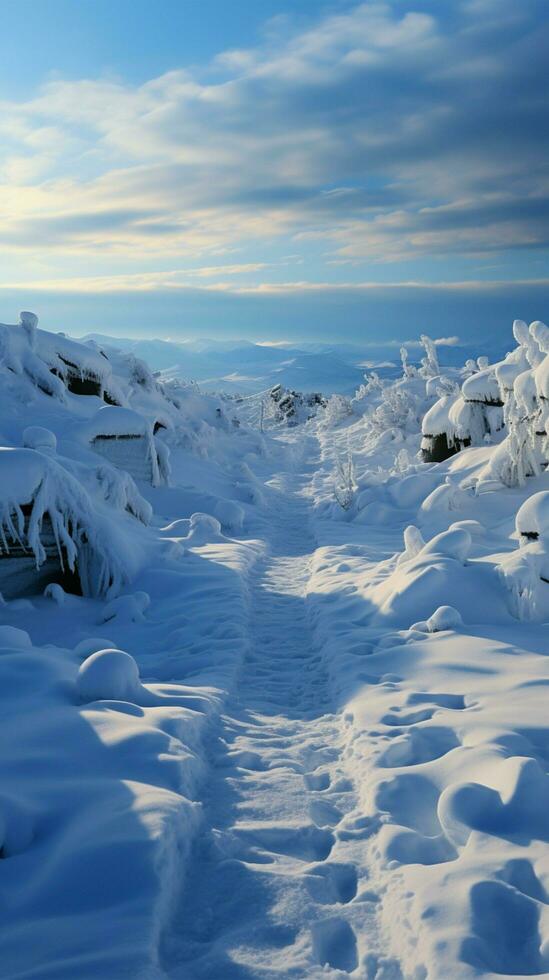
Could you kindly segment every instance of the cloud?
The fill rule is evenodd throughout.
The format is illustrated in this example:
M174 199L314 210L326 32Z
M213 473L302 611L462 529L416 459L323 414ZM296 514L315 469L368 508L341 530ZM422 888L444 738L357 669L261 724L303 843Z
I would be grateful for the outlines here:
M345 285L317 284L317 288L302 288L241 290L231 283L170 288L163 286L140 290L124 287L92 291L43 288L36 284L1 289L3 318L15 323L20 309L33 309L40 314L40 323L46 329L67 331L82 335L94 330L117 336L150 336L152 323L156 336L178 338L193 336L220 336L255 339L260 335L272 340L308 339L333 341L336 336L373 349L392 341L398 346L424 333L452 340L454 335L479 353L492 350L499 357L514 345L511 330L513 317L534 321L549 304L549 279L510 282L494 281L487 283L410 283Z
M133 262L207 256L238 248L255 253L280 239L291 239L313 255L323 248L329 261L400 261L422 257L437 258L547 248L549 231L549 104L546 98L549 27L545 0L463 0L437 5L404 0L398 4L373 0L318 15L305 29L286 18L282 28L273 27L263 44L245 51L221 52L213 64L174 70L139 85L99 78L49 81L29 100L0 102L0 133L4 149L0 172L0 206L4 215L0 249L25 251L33 261L48 253L83 263L110 254L127 258L127 276L134 274ZM258 262L241 262L258 272L266 265L261 254Z

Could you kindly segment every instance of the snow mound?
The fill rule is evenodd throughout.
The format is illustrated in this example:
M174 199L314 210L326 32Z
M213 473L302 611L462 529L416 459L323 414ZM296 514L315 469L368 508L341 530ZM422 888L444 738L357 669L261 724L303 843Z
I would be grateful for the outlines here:
M49 583L44 590L44 597L49 599L56 603L59 607L65 605L66 594L61 585L57 583Z
M21 629L8 625L0 625L0 648L13 649L24 649L31 646L31 641L28 633Z
M222 533L221 524L217 518L207 514L199 513L193 513L190 518L189 532L186 537L181 540L190 547L200 547L208 544L223 537Z
M78 696L82 702L89 702L99 700L109 700L132 701L139 697L141 686L138 667L133 657L126 652L116 649L104 649L94 653L82 663L79 669L76 682Z
M522 543L543 538L549 538L549 491L540 491L528 497L518 510L516 517L516 530Z
M238 502L230 500L219 500L215 508L215 517L220 522L221 526L231 531L242 531L244 524L245 513L243 508Z
M419 554L422 557L433 555L441 555L447 558L452 558L463 564L466 560L470 552L472 541L469 532L462 527L453 527L434 536L428 543L424 545Z
M54 433L47 429L40 426L30 426L25 429L23 433L23 446L28 448L47 453L55 454L57 448L57 439Z
M150 596L145 592L140 591L130 595L123 595L114 599L106 605L103 611L101 619L102 622L108 622L115 619L136 623L144 621L144 614L150 603Z
M74 651L77 658L81 660L84 660L93 654L101 650L110 649L116 649L115 645L112 640L101 637L90 637L83 640L75 646Z
M459 628L463 625L462 618L460 614L454 607L445 605L438 608L428 620L429 632L439 632L447 630L455 630Z

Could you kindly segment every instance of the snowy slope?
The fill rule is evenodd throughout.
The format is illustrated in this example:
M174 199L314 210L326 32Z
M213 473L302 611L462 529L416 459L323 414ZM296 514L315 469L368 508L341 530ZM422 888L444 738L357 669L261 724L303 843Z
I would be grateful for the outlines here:
M236 393L261 391L280 383L287 387L296 387L301 390L352 393L361 382L363 372L359 365L360 357L352 353L348 356L346 350L310 351L291 346L272 346L240 341L192 341L180 343L156 340L130 340L126 338L113 338L94 333L89 336L107 350L117 348L130 351L147 362L153 369L161 371L168 377L192 379L200 383L202 389Z
M367 980L430 980L549 976L547 663L549 483L542 426L545 392L545 332L516 326L518 348L498 366L477 363L441 370L429 339L419 371L404 358L402 376L389 383L371 377L352 400L333 397L312 421L263 433L233 422L230 404L175 381L162 384L129 352L106 352L76 342L71 354L82 377L100 379L120 403L105 405L104 395L73 394L68 375L51 375L51 352L69 347L49 334L40 350L24 322L2 332L3 541L0 564L11 561L22 544L51 571L50 582L0 604L2 904L2 976L8 978L125 978L363 978ZM42 515L55 509L80 570L91 541L116 542L121 574L80 596L53 563L56 545L44 522L27 523L40 502ZM454 454L440 463L424 462L419 454L429 417ZM93 561L86 565L92 583L100 573ZM9 520L15 521L22 540L11 539ZM515 405L530 405L526 422ZM153 457L157 468L135 465Z
M321 391L325 394L339 393L352 395L363 379L364 369L373 368L383 375L396 376L399 370L399 345L394 342L358 345L312 343L272 345L257 344L246 341L197 340L184 342L117 338L96 333L88 335L107 351L116 348L133 353L146 361L153 370L165 372L166 376L195 380L205 389L231 393L249 393L264 390L278 384L303 391ZM478 352L468 346L443 346L445 363L457 366ZM505 352L505 343L513 343L511 336L504 338L493 354L497 358ZM412 360L418 360L422 351L415 341L410 349Z

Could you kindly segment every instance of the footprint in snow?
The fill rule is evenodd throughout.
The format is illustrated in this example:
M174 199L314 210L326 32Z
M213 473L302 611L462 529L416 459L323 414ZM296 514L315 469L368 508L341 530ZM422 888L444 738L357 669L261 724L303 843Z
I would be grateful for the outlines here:
M323 800L313 800L309 807L309 811L312 821L319 827L335 827L341 820L343 815L339 809L334 805Z
M357 893L357 870L352 864L338 863L332 863L327 861L309 869L305 877L307 886L312 898L317 902L323 904L346 904L352 901Z
M355 970L358 964L357 943L355 933L347 921L337 916L323 921L316 922L312 928L313 950L318 962L322 966L328 966L349 973Z
M330 776L327 772L312 772L304 775L304 781L307 788L312 791L324 791L329 789L331 781Z

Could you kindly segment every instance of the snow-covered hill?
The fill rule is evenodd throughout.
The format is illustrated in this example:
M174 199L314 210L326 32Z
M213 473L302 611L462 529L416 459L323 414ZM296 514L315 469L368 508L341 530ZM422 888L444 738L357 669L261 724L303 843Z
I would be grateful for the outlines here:
M364 345L305 343L298 345L268 345L239 340L225 341L207 339L184 342L115 338L95 333L88 336L106 350L116 348L131 352L145 360L154 371L162 371L166 377L194 379L205 389L233 393L253 393L270 388L277 384L307 392L320 390L325 394L339 393L351 395L362 382L364 371L372 367L383 376L396 376L400 367L399 346L393 342ZM450 345L443 346L446 363L457 366L478 352L468 347ZM410 348L412 361L420 356L420 346L416 343ZM488 353L499 358L505 351L505 338L497 350Z
M17 325L0 325L0 592L1 926L2 975L6 980L242 978L363 978L367 980L430 980L549 976L547 634L549 615L548 327L514 322L515 348L497 364L482 358L441 368L440 348L424 337L421 361L405 352L392 377L371 374L350 398L336 392L309 411L274 414L262 433L248 401L209 395L180 379L156 376L133 352L44 332L28 312Z

